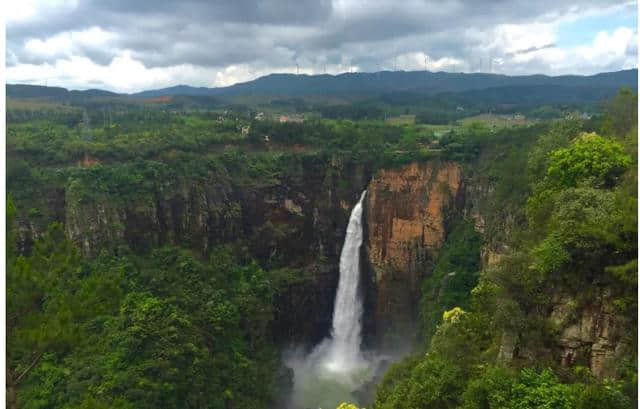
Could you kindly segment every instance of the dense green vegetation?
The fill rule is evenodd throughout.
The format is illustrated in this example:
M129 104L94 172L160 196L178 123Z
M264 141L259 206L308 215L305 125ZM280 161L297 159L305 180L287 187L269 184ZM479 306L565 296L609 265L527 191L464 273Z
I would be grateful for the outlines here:
M587 133L575 123L559 123L540 135L527 157L519 156L525 167L530 189L509 200L521 203L520 220L507 235L509 248L498 261L479 273L478 284L464 297L479 268L473 236L459 226L450 236L432 276L426 279L422 314L425 330L425 354L413 357L393 366L377 390L376 408L548 408L629 408L637 406L637 135L636 116L637 96L624 89L607 107L608 115L598 133ZM549 348L561 335L548 314L558 303L558 295L569 297L569 306L575 314L601 301L606 288L605 302L610 302L621 322L621 344L626 346L616 360L616 365L597 378L590 371L584 357L575 356L569 367L560 365L551 357ZM451 287L441 276L450 271L461 272L466 279ZM444 313L432 339L434 315L451 306L458 306ZM512 359L503 352L512 343ZM432 292L440 286L440 295L434 299Z
M256 264L224 248L217 248L208 260L203 260L178 248L159 248L146 258L125 252L105 253L92 260L82 257L65 237L59 225L53 225L35 245L30 255L19 255L11 248L7 264L7 296L8 302L7 353L9 406L29 408L60 407L76 408L103 407L137 408L180 407L242 408L263 407L275 401L278 392L275 374L279 369L278 355L272 344L266 341L267 327L273 317L273 295L277 289L267 273ZM10 218L14 209L9 199Z
M427 343L435 332L444 312L455 307L461 307L465 309L469 308L469 299L468 295L477 283L477 274L481 268L480 250L482 243L482 237L475 230L472 223L466 222L453 229L449 236L447 241L429 278L423 281L422 296L422 332L421 336Z
M375 408L624 408L636 403L637 251L637 117L637 95L625 89L606 107L606 112L589 120L571 119L502 128L485 122L455 123L458 119L486 111L475 99L458 111L460 100L399 93L337 105L279 98L266 103L273 109L311 114L301 123L255 118L262 106L250 108L203 96L175 98L165 104L121 101L107 95L79 96L70 102L26 100L9 108L7 136L8 227L7 290L7 385L10 408L178 408L259 408L275 406L290 381L269 328L275 319L274 298L307 277L298 268L298 253L311 244L302 242L278 252L271 251L289 234L287 223L276 220L249 232L242 242L233 230L202 253L193 251L203 237L186 234L180 243L140 240L136 249L127 248L122 241L105 237L94 255L73 246L61 224L75 207L106 203L144 207L160 194L213 183L225 201L232 185L249 191L306 182L320 190L321 180L300 181L302 166L345 161L371 171L434 158L455 160L477 173L478 186L490 186L482 230L469 217L453 225L433 267L422 283L419 354L392 366L378 390ZM602 297L606 289L616 316L624 318L619 364L600 379L589 372L585 358L577 356L570 367L559 365L549 349L561 331L547 318L561 297L569 298L568 306L575 314ZM538 118L557 118L587 105L501 106L510 114L525 108ZM393 125L384 115L415 114L417 124ZM521 353L508 360L500 351L505 339L512 339ZM233 205L220 211L220 219L228 223L239 210ZM503 257L482 271L489 253ZM58 89L50 98L68 95ZM27 231L34 242L23 242Z

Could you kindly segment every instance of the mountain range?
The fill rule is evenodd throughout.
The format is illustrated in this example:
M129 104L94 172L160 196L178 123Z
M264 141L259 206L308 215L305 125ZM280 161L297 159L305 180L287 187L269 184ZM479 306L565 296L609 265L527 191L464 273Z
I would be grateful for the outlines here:
M533 93L542 93L546 95L558 90L564 95L570 96L574 93L582 97L595 98L606 97L614 93L622 86L626 86L637 89L638 75L637 69L633 69L586 76L575 75L553 76L540 75L512 76L482 73L460 73L417 71L384 71L372 73L345 73L337 75L272 74L249 81L225 87L210 88L181 85L129 94L120 94L98 89L80 90L68 90L64 88L33 85L6 84L6 96L18 98L39 97L117 97L148 98L179 95L192 96L216 96L259 95L290 97L321 96L359 96L366 97L399 92L432 95L447 93L458 93L462 98L480 93L489 100L499 95L501 99L505 94L510 98L528 97Z

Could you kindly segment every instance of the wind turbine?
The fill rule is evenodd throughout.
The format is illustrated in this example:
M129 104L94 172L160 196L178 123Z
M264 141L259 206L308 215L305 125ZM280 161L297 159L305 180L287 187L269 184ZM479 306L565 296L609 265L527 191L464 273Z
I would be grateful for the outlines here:
M88 141L92 139L91 136L90 119L88 115L86 108L83 112L83 136L84 140Z
M425 72L425 89L428 88L428 87L427 82L428 84L427 71L428 73L427 66L427 56L428 55L424 54L424 58Z

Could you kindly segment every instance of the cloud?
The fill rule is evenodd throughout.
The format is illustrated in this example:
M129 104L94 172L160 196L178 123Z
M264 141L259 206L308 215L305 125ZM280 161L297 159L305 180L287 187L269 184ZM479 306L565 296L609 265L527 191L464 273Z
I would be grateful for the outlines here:
M629 28L623 27L611 32L602 31L596 34L591 44L582 45L563 49L555 47L546 47L526 53L512 55L503 66L497 68L497 72L511 72L515 66L515 72L521 74L528 74L542 71L543 69L550 70L557 75L575 73L576 67L580 67L581 71L588 74L592 74L605 71L612 71L637 67L637 53L634 49L637 43L637 32Z
M101 65L108 64L114 55L108 51L111 42L118 37L116 34L111 32L107 32L95 26L85 30L64 32L55 35L44 40L37 38L31 38L25 41L21 60L24 62L35 63L42 63L62 58L67 58L78 55L86 55Z
M550 43L540 46L534 46L521 50L514 51L509 54L511 55L515 55L526 54L537 51L545 49L557 47L555 43Z
M85 84L98 82L106 88L121 91L187 83L195 85L218 86L251 79L272 72L295 72L297 63L304 73L335 73L348 70L373 71L380 69L424 69L426 56L429 70L488 71L490 64L493 71L513 74L526 73L558 74L567 72L588 74L599 71L635 67L637 31L636 27L625 27L593 34L593 42L572 48L558 48L558 27L569 22L579 22L581 18L635 12L635 4L609 0L583 0L578 7L573 0L520 0L481 2L473 0L407 0L301 0L294 2L283 0L189 0L180 2L159 0L153 2L124 0L57 0L41 1L12 2L7 24L7 78L9 82L44 81L44 74L57 85L86 88Z

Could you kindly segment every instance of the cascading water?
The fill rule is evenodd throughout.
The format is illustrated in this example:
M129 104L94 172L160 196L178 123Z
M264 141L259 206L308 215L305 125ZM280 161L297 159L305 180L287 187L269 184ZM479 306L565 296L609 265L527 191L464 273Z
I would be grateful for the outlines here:
M295 352L291 353L286 362L294 371L294 386L290 404L290 408L331 408L344 401L356 402L354 392L373 376L372 367L375 358L365 358L360 348L363 310L363 302L359 293L360 269L360 249L363 239L362 216L362 207L366 193L366 189L351 212L340 260L340 277L334 307L331 336L319 344L309 355L303 356Z
M361 323L363 308L362 300L358 293L358 287L360 276L360 249L363 239L362 216L362 203L366 194L366 189L361 195L360 199L351 212L340 260L340 275L333 316L332 340L328 354L327 368L336 371L348 371L357 368L363 364L360 348L361 340Z

